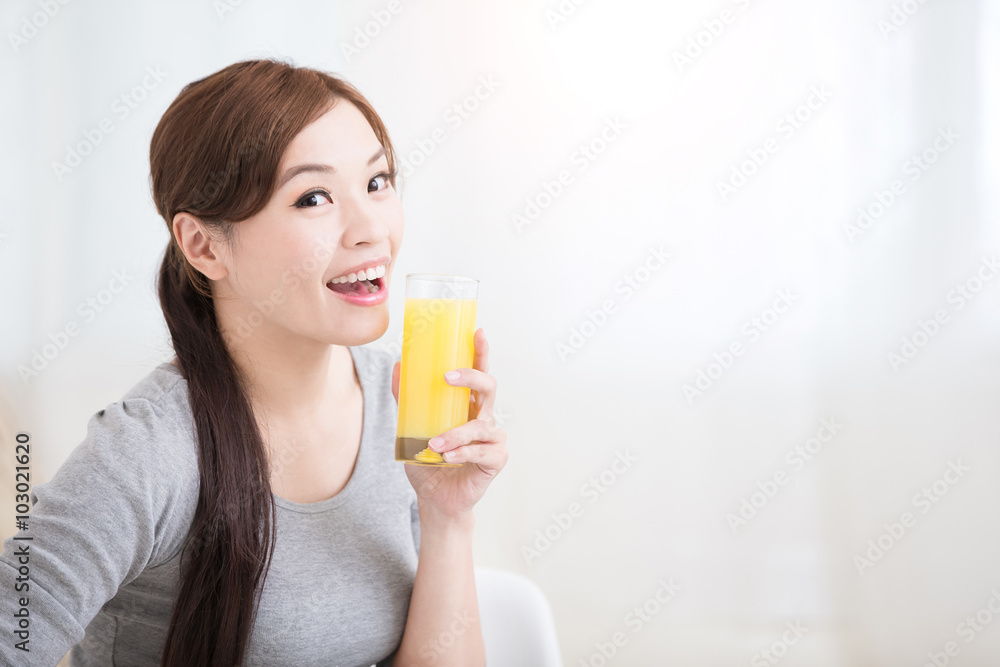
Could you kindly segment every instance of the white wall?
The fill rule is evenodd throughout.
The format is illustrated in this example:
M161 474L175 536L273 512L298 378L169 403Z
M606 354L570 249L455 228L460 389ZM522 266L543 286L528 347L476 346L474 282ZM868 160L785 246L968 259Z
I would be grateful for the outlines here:
M511 460L477 510L476 562L521 571L539 583L553 603L566 665L602 665L597 646L621 631L627 640L610 665L748 665L794 622L809 629L780 662L815 667L921 664L955 640L963 666L992 664L1000 649L1000 623L971 636L958 626L999 591L998 486L1000 280L990 280L961 309L951 290L976 276L983 257L1000 257L996 199L1000 100L1000 8L989 0L897 1L915 13L888 35L878 25L895 11L890 0L588 1L553 25L549 15L572 1L483 3L400 0L390 22L348 59L343 49L389 2L68 2L22 45L9 42L41 5L19 0L0 9L5 140L0 253L4 321L0 350L9 428L33 433L35 482L46 480L85 434L86 420L171 355L153 284L167 235L148 194L148 145L155 123L182 86L239 59L276 56L343 74L373 100L402 156L414 155L439 126L447 136L405 180L406 239L398 270L473 274L482 280L479 324L487 330ZM72 319L82 329L39 376L23 382L16 369ZM735 535L726 520L763 482L784 471L788 480ZM51 166L107 117L115 129L61 181ZM908 510L916 521L880 560L860 573L854 559ZM736 192L723 199L717 184L770 138L775 152ZM844 227L898 179L905 189L878 220L852 241ZM135 280L90 322L75 309L124 268ZM912 359L894 369L889 357L939 309L949 318ZM915 181L905 164L948 127L959 138ZM969 469L925 514L912 499L959 460ZM608 299L616 308L575 353L561 358L557 348ZM569 183L529 225L519 228L512 218L566 169ZM824 418L844 426L799 470L785 456L817 433ZM652 246L672 256L627 300L615 285L646 262ZM679 67L675 57L726 8L730 21L692 63ZM583 171L577 151L614 118L624 128ZM641 625L627 615L672 578L681 590ZM482 76L499 84L457 127L444 114L476 90ZM601 495L581 489L626 450L636 459ZM113 103L142 82L149 67L165 75L126 118ZM743 324L764 313L783 289L794 304L753 340ZM809 99L815 86L830 94L792 134L777 124ZM689 402L682 390L703 370L713 370L712 386ZM736 341L744 350L721 375L708 365ZM402 295L390 296L394 317L383 346L401 336ZM554 522L574 502L582 510L565 531ZM535 540L544 531L560 535L548 546Z

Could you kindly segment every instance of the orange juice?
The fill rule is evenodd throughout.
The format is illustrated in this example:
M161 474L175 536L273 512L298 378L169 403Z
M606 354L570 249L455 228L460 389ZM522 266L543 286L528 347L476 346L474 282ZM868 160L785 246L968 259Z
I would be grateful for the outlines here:
M427 440L468 421L470 388L448 385L443 373L453 369L473 367L474 340L477 300L458 298L406 298L405 300L395 455L395 460L422 465L457 466L443 461L440 454L427 447Z

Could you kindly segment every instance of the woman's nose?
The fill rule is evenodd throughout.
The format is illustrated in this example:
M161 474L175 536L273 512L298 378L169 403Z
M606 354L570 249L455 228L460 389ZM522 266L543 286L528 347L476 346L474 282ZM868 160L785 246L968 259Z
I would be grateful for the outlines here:
M343 214L342 223L344 244L353 246L362 243L377 243L385 239L389 234L389 227L378 210L368 199L353 199L343 202Z

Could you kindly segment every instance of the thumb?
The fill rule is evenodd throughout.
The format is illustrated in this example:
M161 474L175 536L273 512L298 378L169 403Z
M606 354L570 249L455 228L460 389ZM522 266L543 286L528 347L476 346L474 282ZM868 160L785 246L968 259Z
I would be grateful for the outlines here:
M392 393L397 404L397 407L399 401L398 396L398 392L400 372L400 362L398 361L394 364L391 383L391 387Z

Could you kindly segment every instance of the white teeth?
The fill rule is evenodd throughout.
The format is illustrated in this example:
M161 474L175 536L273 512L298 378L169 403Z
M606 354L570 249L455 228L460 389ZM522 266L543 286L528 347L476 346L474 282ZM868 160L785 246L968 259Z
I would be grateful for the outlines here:
M360 271L356 273L352 273L332 279L329 283L344 283L346 282L353 283L359 280L372 280L383 277L386 271L386 265L379 265L379 266Z

